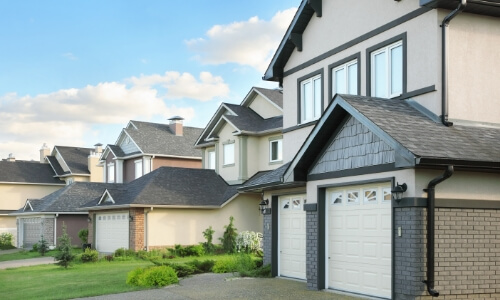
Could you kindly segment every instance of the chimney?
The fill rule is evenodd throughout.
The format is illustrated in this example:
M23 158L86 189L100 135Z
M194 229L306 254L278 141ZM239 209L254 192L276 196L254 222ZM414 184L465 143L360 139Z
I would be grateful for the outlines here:
M167 120L171 121L169 122L169 126L172 132L177 136L183 136L183 118L178 116L175 116Z
M98 143L94 145L95 149L96 150L94 150L96 154L101 154L102 152L102 144L100 143Z
M11 152L6 160L7 161L11 162L15 162L15 157Z
M40 150L40 163L46 163L45 158L50 155L50 148L44 143Z

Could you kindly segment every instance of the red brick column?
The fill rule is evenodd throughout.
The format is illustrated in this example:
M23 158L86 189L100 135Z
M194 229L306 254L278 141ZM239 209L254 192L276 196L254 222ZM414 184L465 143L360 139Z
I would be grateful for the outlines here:
M134 251L143 250L145 245L144 244L145 233L144 222L145 217L144 212L144 208L130 208L130 216L134 219L130 222L129 233L129 248Z

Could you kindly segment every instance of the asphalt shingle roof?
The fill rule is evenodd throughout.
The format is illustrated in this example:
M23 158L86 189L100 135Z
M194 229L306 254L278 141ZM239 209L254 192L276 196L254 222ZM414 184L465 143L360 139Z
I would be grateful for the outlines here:
M455 125L448 127L433 121L405 101L346 95L340 95L344 100L363 115L418 157L472 161L495 162L500 162L500 128L491 128L476 126Z
M144 153L151 154L168 155L194 157L201 157L201 150L194 148L194 144L202 132L202 128L183 126L183 136L176 136L171 130L168 124L163 124L135 121L130 121L138 128L127 128L125 130Z
M274 170L266 171L261 171L256 174L242 185L241 189L258 186L264 186L275 183L281 183L281 179L284 173L287 169L290 163L287 163Z
M69 147L65 146L55 146L63 158L66 163L72 174L90 174L88 167L88 157L94 148Z
M261 93L271 101L277 105L281 108L283 108L283 95L282 90L274 89L267 89L258 87L254 87L254 89Z
M54 177L54 172L49 164L43 164L38 162L24 161L16 161L12 162L6 161L0 161L0 182L32 183L51 184L64 184L64 182Z
M48 159L50 165L51 165L55 172L55 175L60 176L68 173L63 170L61 166L57 160L55 156L49 156L45 157Z
M118 145L113 145L109 144L108 146L117 157L122 157L126 156L126 155L121 148L122 147L116 146Z
M250 108L238 105L225 103L225 105L235 113L237 114L237 116L231 115L225 115L225 117L241 131L255 132L256 133L263 132L271 130L277 130L282 128L283 124L283 117L279 116L266 119L263 118Z

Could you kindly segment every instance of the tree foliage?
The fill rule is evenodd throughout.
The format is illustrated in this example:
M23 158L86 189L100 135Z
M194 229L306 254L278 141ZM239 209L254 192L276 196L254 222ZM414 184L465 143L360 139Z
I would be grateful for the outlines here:
M72 252L71 242L71 238L69 236L66 231L66 226L63 222L62 231L62 235L59 237L58 242L58 248L59 252L55 255L55 259L60 266L66 268L70 265L73 260L74 260L75 256Z

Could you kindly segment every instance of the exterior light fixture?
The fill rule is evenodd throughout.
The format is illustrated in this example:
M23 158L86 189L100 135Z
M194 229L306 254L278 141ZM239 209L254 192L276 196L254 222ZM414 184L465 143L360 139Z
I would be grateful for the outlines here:
M261 213L261 214L265 214L267 207L268 203L269 205L269 200L267 199L263 199L259 204L259 209Z
M134 220L133 216L129 215L129 221L132 222Z
M92 221L92 219L89 215L87 219L88 223L91 223Z
M407 189L407 184L405 183L402 184L396 183L396 186L391 190L392 198L396 201L398 202L401 201L403 194Z

